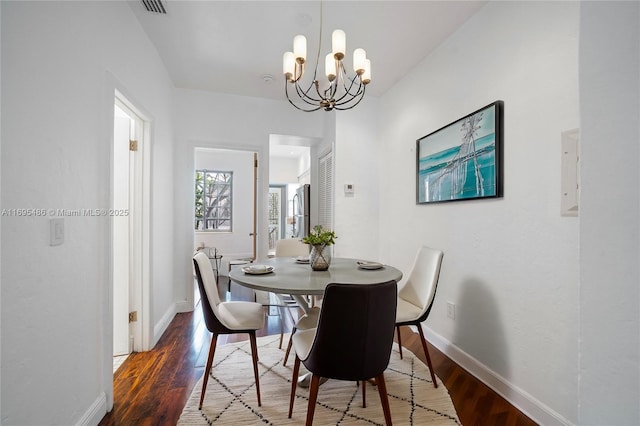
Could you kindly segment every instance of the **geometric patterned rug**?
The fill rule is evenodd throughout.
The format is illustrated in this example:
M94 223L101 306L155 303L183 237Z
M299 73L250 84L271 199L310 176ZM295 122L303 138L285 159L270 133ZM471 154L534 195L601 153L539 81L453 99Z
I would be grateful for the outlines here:
M298 386L292 419L287 419L293 362L290 356L286 367L281 365L285 351L278 348L279 335L258 338L259 368L262 406L258 407L254 379L249 341L221 345L217 347L202 410L197 409L203 380L197 382L177 425L300 425L305 423L308 400L308 389ZM400 360L397 344L394 344L390 362L384 374L389 398L392 420L395 425L461 425L445 385L439 381L437 390L432 384L428 368L408 350L403 350L403 360ZM320 386L314 418L314 425L385 425L384 418L377 389L368 382L366 391L367 407L362 409L361 388L354 382L330 380ZM301 363L300 375L307 372ZM285 335L285 345L289 338Z

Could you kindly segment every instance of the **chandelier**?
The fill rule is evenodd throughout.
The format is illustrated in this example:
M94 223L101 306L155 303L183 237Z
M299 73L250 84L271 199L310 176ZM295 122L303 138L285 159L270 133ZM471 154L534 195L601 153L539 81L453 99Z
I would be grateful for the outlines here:
M361 101L365 93L366 86L371 80L371 65L364 49L358 48L353 51L353 67L355 75L348 77L343 60L346 52L346 33L338 28L332 32L332 52L327 54L325 58L325 72L326 80L321 83L318 79L318 71L322 42L322 1L320 7L320 27L318 48L315 67L313 73L313 80L307 87L302 87L301 80L305 72L305 66L307 62L307 44L305 35L295 35L293 43L293 52L285 52L283 58L283 71L285 78L285 91L288 101L297 109L307 112L317 111L322 108L326 111L351 109Z

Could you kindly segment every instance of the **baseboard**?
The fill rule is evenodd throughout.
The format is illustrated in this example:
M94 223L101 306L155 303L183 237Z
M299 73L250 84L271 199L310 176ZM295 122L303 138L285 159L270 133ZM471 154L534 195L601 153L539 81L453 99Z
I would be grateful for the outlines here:
M534 421L539 424L551 426L574 426L571 422L525 391L514 385L462 350L443 337L432 331L432 330L424 326L425 337L430 343L455 362L508 401L515 407Z
M182 313L189 312L193 311L193 306L191 305L186 301L182 301L180 302L176 302L175 305L175 312L178 313Z
M106 395L103 391L99 396L89 408L82 417L76 424L78 426L89 426L98 425L107 413L107 402Z
M165 313L160 320L154 327L154 336L152 348L156 344L166 330L178 311L177 310L177 304L173 303L175 304L170 305L169 309Z

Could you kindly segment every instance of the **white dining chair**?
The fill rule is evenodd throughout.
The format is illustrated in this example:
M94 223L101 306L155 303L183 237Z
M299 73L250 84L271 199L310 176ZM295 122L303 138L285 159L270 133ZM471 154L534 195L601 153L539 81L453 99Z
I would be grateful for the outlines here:
M264 291L256 290L256 301L262 301L263 304L268 304L274 306L271 302L271 295L273 295L277 302L275 305L279 310L280 322L280 338L279 347L281 350L283 341L284 331L285 312L289 314L289 318L293 324L295 320L291 314L291 309L296 309L299 307L296 301L289 295L275 293L271 293ZM303 243L300 239L290 238L277 240L275 243L275 257L303 257L309 255L309 245Z
M399 326L412 325L417 327L434 386L437 388L437 382L422 328L421 323L426 320L431 310L434 301L444 253L440 250L434 249L423 245L419 250L415 259L412 270L408 278L398 291L396 322L396 326L400 355L402 360L402 346Z
M262 305L254 302L237 301L221 302L218 291L212 266L208 256L202 252L198 252L193 257L194 267L201 299L200 303L207 328L212 334L209 353L203 377L203 382L199 405L200 410L202 406L210 371L212 367L218 335L226 334L249 333L253 365L257 396L258 406L261 406L258 365L258 359L256 331L263 328L265 319Z

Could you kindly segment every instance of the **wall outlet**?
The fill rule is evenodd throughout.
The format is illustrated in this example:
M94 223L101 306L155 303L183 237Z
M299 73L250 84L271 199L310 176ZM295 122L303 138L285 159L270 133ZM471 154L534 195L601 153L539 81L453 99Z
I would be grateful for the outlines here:
M452 302L447 302L447 315L449 319L455 320L455 304Z

